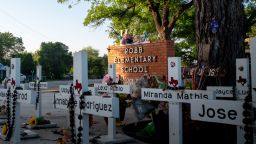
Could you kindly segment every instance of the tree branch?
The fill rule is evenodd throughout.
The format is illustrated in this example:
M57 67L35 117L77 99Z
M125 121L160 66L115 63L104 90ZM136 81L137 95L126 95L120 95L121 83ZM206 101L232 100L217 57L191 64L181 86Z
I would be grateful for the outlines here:
M150 4L149 7L151 11L153 17L156 27L156 28L159 32L162 26L162 22L161 17L159 10L159 4L155 4L153 0L148 0L149 4Z
M124 18L123 17L129 10L133 8L133 12L134 12L136 4L135 3L133 4L128 7L123 11L120 12L120 18Z
M246 23L246 30L248 31L252 25L254 25L256 22L256 9L255 9L251 12L251 16L250 14L249 18L247 18Z
M164 2L163 13L163 17L162 22L163 20L162 27L163 25L166 29L168 27L169 23L169 16L170 12L169 14L169 8L168 3L169 5L169 0L165 0Z
M170 30L171 31L172 31L174 27L176 22L178 19L186 9L190 8L193 4L193 0L192 1L186 4L182 4L179 8L179 9L174 15L171 19L168 27Z

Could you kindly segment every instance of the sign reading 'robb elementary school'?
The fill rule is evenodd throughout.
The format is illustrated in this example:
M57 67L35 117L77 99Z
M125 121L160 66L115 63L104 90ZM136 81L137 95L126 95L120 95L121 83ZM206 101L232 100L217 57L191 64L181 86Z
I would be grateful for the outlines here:
M166 90L158 89L146 88L142 88L141 91L142 99L147 100L162 101L177 102L190 103L190 100L198 100L207 99L211 100L215 98L214 97L213 92L209 91L199 90Z
M132 73L143 72L147 73L148 72L147 68L148 70L147 66L140 65L136 65L136 64L141 63L150 63L157 62L157 56L153 55L148 55L144 56L140 55L128 56L125 54L143 54L144 50L143 46L136 47L135 45L135 47L125 48L124 51L125 56L123 57L115 57L114 62L114 63L118 64L133 63L135 64L132 66L126 66L122 67L122 72L127 73Z
M154 42L141 44L123 45L119 46L119 45L108 46L108 63L111 64L116 64L116 74L121 75L124 80L124 81L137 79L142 76L146 74L154 75L159 76L166 76L167 78L167 58L171 56L174 56L174 42L172 41L164 41L159 40L161 41L156 41Z

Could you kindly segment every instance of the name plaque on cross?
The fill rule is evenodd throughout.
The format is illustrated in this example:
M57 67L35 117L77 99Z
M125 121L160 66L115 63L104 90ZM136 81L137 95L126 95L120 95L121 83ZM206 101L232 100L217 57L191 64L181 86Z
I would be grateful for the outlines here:
M119 110L118 105L119 107L119 102L118 98L114 97L108 97L108 98L97 96L86 96L85 99L85 108L82 113L97 115L97 116L112 117L118 118L119 116ZM69 110L68 105L70 96L68 95L62 95L58 93L58 94L55 95L55 100L56 108L65 110ZM78 96L75 96L75 107L78 108L79 98Z
M195 90L166 90L150 88L142 88L141 91L141 98L145 100L161 101L174 102L190 103L190 100L194 100L209 99L214 99L213 91Z
M199 100L195 101L192 101L191 104L191 119L194 120L205 121L210 122L214 122L226 124L236 125L240 125L240 126L244 125L242 121L243 119L243 107L242 109L243 102L241 101L221 100Z
M131 86L129 85L113 85L99 84L95 83L94 86L95 90L98 92L102 92L113 93L117 93L130 94L131 92Z
M48 83L46 82L40 82L40 86L39 84L40 89L47 89L48 87ZM32 89L38 86L37 85L35 82L34 82L29 82L29 88Z

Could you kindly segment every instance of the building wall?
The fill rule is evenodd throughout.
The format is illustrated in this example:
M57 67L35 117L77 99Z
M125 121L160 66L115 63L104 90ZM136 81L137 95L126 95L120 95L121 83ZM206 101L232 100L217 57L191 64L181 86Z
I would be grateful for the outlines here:
M167 58L173 56L175 56L174 43L173 41L168 40L161 40L153 42L142 44L133 45L115 46L109 46L108 49L108 62L109 64L116 63L116 73L120 75L124 80L125 82L129 82L133 81L146 74L153 75L162 76L166 76L167 78Z

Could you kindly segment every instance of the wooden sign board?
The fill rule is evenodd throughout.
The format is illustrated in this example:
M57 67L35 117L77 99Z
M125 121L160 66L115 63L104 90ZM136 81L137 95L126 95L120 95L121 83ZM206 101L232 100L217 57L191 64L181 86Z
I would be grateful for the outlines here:
M237 100L244 100L244 99L249 93L249 88L246 86L238 86L234 89L236 90L234 92L233 87L229 86L207 86L207 90L210 91L214 91L215 97L218 98L216 97L223 98L233 98L235 95Z
M83 112L87 114L98 115L96 116L113 117L118 118L119 116L119 102L118 98L114 97L109 98L111 97L105 98L107 97L93 96L86 96L85 99L85 108ZM56 108L65 110L69 110L68 108L68 104L70 96L66 95L62 95L58 93L58 94L55 95L55 100ZM76 108L77 108L79 101L79 97L77 96L75 96L76 100L75 99L75 104Z
M213 91L215 95L215 97L221 97L232 98L233 96L234 90L233 92L233 87L229 86L207 86L207 90L209 91Z
M243 107L242 109L243 102L241 101L220 100L191 100L191 118L192 120L196 120L210 122L222 123L225 124L238 125L242 126L243 124L242 119L243 121L243 116L242 111L243 113Z
M195 90L167 90L163 91L162 89L143 88L141 90L141 98L144 100L162 101L175 102L190 103L190 100L196 100L207 99L211 100L214 99L213 91Z
M29 90L17 90L18 95L17 98L17 102L23 103L34 104L36 103L36 95L35 91ZM0 100L6 100L7 94L7 89L0 89Z
M114 85L98 84L94 84L94 87L97 92L102 92L113 93L117 93L130 94L131 92L131 86L129 85Z
M47 89L48 87L48 83L46 82L40 82L40 89ZM32 89L36 87L38 86L34 84L36 83L34 82L29 82L29 88Z
M89 114L100 116L109 117L119 118L119 99L115 97L110 97L92 96L89 96L85 97L85 108L84 113Z

